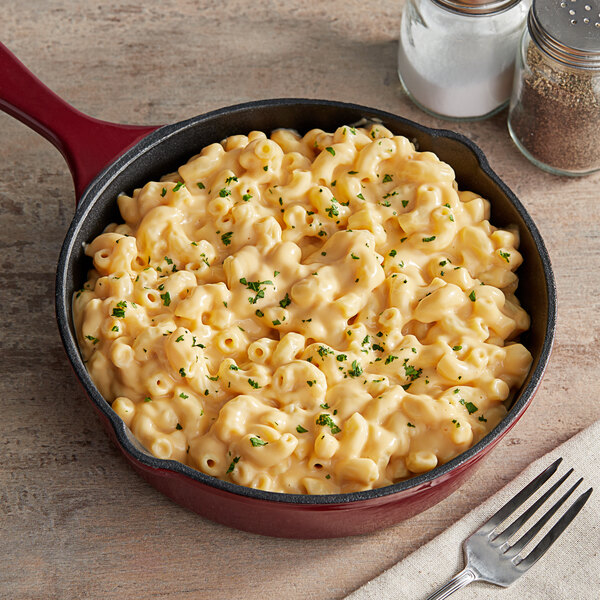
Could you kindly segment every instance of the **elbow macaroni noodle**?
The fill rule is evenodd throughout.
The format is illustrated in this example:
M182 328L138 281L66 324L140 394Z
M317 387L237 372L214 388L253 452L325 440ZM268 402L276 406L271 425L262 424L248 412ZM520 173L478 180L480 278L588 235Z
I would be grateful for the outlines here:
M180 461L211 476L274 492L320 494L351 492L385 486L442 465L477 442L505 416L508 395L523 383L532 361L529 351L514 339L529 326L529 318L514 296L518 281L514 272L521 262L516 230L498 230L489 223L489 203L476 194L458 190L452 168L429 152L418 152L407 139L375 124L367 128L341 127L331 134L315 128L302 137L289 130L233 136L209 146L174 173L117 199L124 223L111 225L85 248L94 263L87 282L73 299L74 319L87 368L100 391L137 438L156 457Z

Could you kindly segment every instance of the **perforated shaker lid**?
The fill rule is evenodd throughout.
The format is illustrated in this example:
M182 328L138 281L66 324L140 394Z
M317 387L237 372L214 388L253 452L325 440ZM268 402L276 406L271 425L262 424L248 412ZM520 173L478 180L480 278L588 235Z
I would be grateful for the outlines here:
M593 69L600 69L600 0L533 0L528 22L529 30L532 36L548 54L557 60L572 66Z

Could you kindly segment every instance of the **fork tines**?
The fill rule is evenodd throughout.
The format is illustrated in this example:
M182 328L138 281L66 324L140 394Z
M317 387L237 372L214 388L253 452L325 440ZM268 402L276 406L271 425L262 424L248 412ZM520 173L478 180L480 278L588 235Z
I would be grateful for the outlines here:
M592 487L580 495L535 547L524 558L517 555L530 543L571 495L583 480L583 477L577 481L540 517L538 521L515 542L509 546L509 541L522 527L547 501L558 489L572 473L572 468L555 483L529 508L503 531L499 533L495 533L496 528L500 525L543 486L556 472L563 458L559 458L553 463L494 514L488 522L481 528L480 533L487 534L489 541L503 553L506 558L513 559L513 564L523 570L527 570L543 555L566 528L580 511L592 493Z

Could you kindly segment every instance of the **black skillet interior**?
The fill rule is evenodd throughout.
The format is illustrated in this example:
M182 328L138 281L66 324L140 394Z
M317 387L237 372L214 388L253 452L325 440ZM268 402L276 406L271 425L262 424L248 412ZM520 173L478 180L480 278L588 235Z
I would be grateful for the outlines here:
M468 459L503 431L524 408L540 381L551 351L555 327L556 295L550 260L537 228L520 202L490 168L481 150L467 138L451 131L431 129L389 113L357 105L329 101L298 99L279 99L253 102L226 108L161 128L145 138L99 175L84 193L64 242L57 269L56 298L57 319L64 345L76 372L92 399L110 419L121 443L135 458L153 467L171 468L214 486L240 494L273 500L306 503L334 503L385 495L428 481ZM364 118L380 122L394 133L403 135L416 142L418 150L435 152L439 158L453 166L460 189L473 191L490 200L492 208L491 222L497 226L518 225L524 262L518 271L520 282L517 294L524 308L531 316L531 329L522 336L522 341L533 354L534 362L528 377L518 393L508 417L475 446L452 461L425 474L389 487L352 494L325 496L303 496L263 492L220 481L180 464L151 457L137 443L93 385L80 356L72 322L71 301L74 292L84 284L91 261L83 253L84 244L100 234L108 223L120 220L115 199L120 192L132 193L133 189L173 171L208 144L220 141L228 136L258 130L269 132L277 128L292 128L303 134L316 127L330 132L342 125L355 124Z

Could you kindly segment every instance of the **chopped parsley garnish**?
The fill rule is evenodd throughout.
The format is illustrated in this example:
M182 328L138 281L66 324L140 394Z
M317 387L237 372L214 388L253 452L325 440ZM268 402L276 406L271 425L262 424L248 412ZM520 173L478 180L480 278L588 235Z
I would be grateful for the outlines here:
M183 429L181 425L179 424L181 423L177 423L176 428L176 430L181 430Z
M408 205L409 201L407 200L402 200L402 205L404 208Z
M181 182L178 182L173 189L173 192L176 192L183 187L185 187L185 183Z
M230 231L221 235L221 239L223 244L227 246L231 244L231 240L233 233L234 232Z
M208 379L212 381L218 381L219 377L218 375L214 376L208 376Z
M348 174L353 175L358 174L358 172L356 171L348 171Z
M325 150L331 154L333 156L337 155L336 154L335 150L331 147L326 147Z
M229 369L234 371L238 371L239 370L239 366L238 368L237 366L232 364L232 365L229 366Z
M453 419L452 422L454 425L455 423L455 427L458 428L460 427L460 423L455 419Z
M85 338L93 342L94 345L98 343L99 343L100 340L99 339L95 337L90 335L86 335Z
M460 403L463 404L467 410L469 414L473 414L473 413L478 411L478 407L476 405L471 402L465 402L464 400Z
M411 382L419 378L422 373L422 368L416 369L411 365L408 364L408 358L404 359L403 365L405 372L405 376L409 378Z
M395 257L397 255L397 251L394 249L393 249L389 252L389 256L391 257Z
M161 197L165 197L166 193L167 193L167 189L163 187L161 193Z
M281 321L278 319L274 320L273 319L272 323L274 326L278 326L281 325Z
M316 424L322 426L326 426L330 428L332 435L334 435L341 432L341 430L333 420L328 413L323 413L316 419Z
M268 165L265 165L263 168L263 169L265 172L268 171Z
M176 342L180 342L184 340L184 335L180 335L175 341Z
M359 260L360 257L356 255L353 253L351 253L351 258L355 260Z
M324 409L328 409L330 408L328 404L326 403L324 403L319 406Z
M261 387L257 382L252 379L249 378L248 381L249 385L253 388L255 389L259 389Z
M145 397L144 400L144 402L150 402L153 400L149 397Z
M326 212L330 218L333 218L339 216L339 211L336 205L338 201L334 198L332 198L332 203L330 207L326 209L325 213Z
M186 394L182 392L182 393L179 394L179 398L186 399L190 397Z
M168 291L160 295L161 300L162 299L164 306L169 306L171 302L171 299L170 294Z
M242 278L238 281L248 289L256 294L253 298L251 297L247 300L252 304L256 304L259 299L265 296L266 287L262 287L260 286L273 285L275 284L270 280L258 281L249 281L248 282L246 278Z
M305 433L309 431L302 426L301 425L297 425L296 430L299 433Z
M456 352L461 350L462 349L462 345L456 345L452 347L452 350Z
M291 300L287 292L284 298L284 299L279 302L280 307L285 308L291 304Z
M258 308L255 312L256 316L260 317L258 318L264 317L264 312L259 309Z
M430 242L435 240L436 239L436 235L425 238L422 238L422 241L425 242Z
M469 295L469 299L473 302L477 301L476 300L476 295L474 289Z
M244 194L242 198L244 201L248 201L253 197L252 195L248 193L249 194Z
M487 419L485 417L481 416L480 417L479 415L478 420L482 422L487 422Z
M369 343L369 335L366 335L364 339L362 340L361 345L364 345Z
M388 174L385 174L383 179L382 182L383 183L392 182L393 180L392 175Z
M360 200L365 200L365 199L362 193L358 193L360 194L357 194L357 198L362 199Z
M197 184L196 184L199 189L205 189L205 185L201 182L197 182Z
M111 329L111 331L113 331L118 332L119 330L119 329L118 325L114 325Z
M499 250L499 254L507 263L509 262L510 254L511 253L500 251Z
M257 437L252 437L251 436L250 441L253 447L259 447L264 446L268 444L268 442L264 441Z
M346 360L347 360L347 355L343 354L338 354L336 358L337 361L342 362Z
M384 350L384 348L380 345L376 343L375 342L372 346L372 349L376 351L383 352Z
M393 355L388 355L388 356L385 361L385 363L386 365L391 363L395 360L399 358L398 357Z
M238 178L235 176L229 176L225 181L226 185L232 184L230 183L232 182L238 182Z
M182 378L184 378L186 377L186 373L183 367L179 369L179 373Z
M407 426L410 427L414 428L417 427L413 424L409 422L407 422Z
M224 198L230 195L231 195L231 191L229 189L225 188L224 188L219 191L219 196L222 198Z
M356 359L352 363L352 367L348 372L348 374L352 377L359 377L363 372L364 371Z
M124 318L125 316L125 309L127 305L126 301L121 301L117 303L116 308L113 308L112 315L113 316L119 318Z
M235 466L239 461L241 457L239 456L235 456L237 457L234 457L227 470L226 473L227 474L232 473L235 467Z
M324 359L327 355L328 354L334 354L333 350L321 345L318 349L317 351L320 356Z

